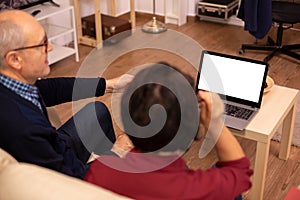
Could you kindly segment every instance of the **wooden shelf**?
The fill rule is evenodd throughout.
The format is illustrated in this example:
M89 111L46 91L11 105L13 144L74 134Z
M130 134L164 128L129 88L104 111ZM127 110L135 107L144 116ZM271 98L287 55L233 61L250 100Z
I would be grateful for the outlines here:
M63 6L57 7L52 5L48 5L39 5L25 9L26 12L31 13L36 10L41 10L35 17L43 27L53 48L53 50L48 53L48 57L50 65L67 57L71 55L75 54L75 59L77 63L79 60L78 45L77 40L74 10L73 6ZM56 18L65 13L69 13L71 18L72 24L68 27L63 26L55 23L55 22L50 23L52 17ZM54 44L54 40L62 38L67 35L72 35L74 39L74 47L69 47L61 45Z
M74 4L75 14L76 19L77 39L78 43L87 45L99 48L102 48L103 44L102 43L102 31L100 5L100 1L98 0L94 0L94 6L95 20L96 38L92 38L87 36L82 35L82 30L81 13L80 4L79 0L74 0ZM135 29L136 25L135 10L135 0L130 0L130 18L132 25L132 29ZM116 4L115 0L109 0L108 2L112 3L111 4L111 15L114 16L116 15L115 8Z

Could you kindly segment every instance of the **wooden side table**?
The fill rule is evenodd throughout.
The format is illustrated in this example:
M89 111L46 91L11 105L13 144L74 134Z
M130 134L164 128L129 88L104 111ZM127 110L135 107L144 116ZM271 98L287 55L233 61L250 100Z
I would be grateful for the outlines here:
M293 132L298 94L298 90L290 88L274 85L270 92L264 94L261 108L248 125L243 131L239 131L231 129L236 136L246 138L257 142L256 150L256 154L253 178L253 185L251 189L251 199L256 200L262 200L263 196L265 181L270 145L271 140L279 126L282 124L282 135L279 155L279 159L287 160L289 156Z
M80 4L79 0L74 0L74 6L76 22L77 38L78 43L80 44L84 44L95 47L100 48L102 48L102 30L101 19L100 4L100 0L94 0L95 20L96 38L92 38L87 36L82 35L82 30L81 13ZM136 25L135 8L135 0L130 0L130 18L132 25L132 29L135 29ZM111 15L114 16L116 15L115 10L116 5L115 0L107 0L108 4L110 1L111 5Z

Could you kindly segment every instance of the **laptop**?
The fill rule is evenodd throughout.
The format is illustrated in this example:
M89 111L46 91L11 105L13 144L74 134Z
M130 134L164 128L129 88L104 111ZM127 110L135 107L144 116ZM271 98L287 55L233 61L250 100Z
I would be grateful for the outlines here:
M209 51L202 51L202 54L198 73L196 90L205 90L219 94L225 105L225 110L223 116L224 124L228 127L239 130L244 130L245 128L258 111L261 105L265 83L269 66L268 63L251 59L240 57Z

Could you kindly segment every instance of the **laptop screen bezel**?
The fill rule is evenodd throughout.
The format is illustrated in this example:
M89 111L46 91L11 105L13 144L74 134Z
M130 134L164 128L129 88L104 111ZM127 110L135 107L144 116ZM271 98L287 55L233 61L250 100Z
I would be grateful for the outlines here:
M226 95L220 94L221 99L239 103L247 105L252 107L259 108L260 108L261 104L267 76L269 67L269 64L265 62L257 60L247 58L236 56L211 51L203 50L201 55L199 67L198 72L196 85L195 89L196 93L199 89L200 90L198 87L199 84L201 71L203 62L204 54L206 54L218 56L235 59L243 61L255 63L260 64L265 66L265 69L260 93L258 102L255 102L238 98Z

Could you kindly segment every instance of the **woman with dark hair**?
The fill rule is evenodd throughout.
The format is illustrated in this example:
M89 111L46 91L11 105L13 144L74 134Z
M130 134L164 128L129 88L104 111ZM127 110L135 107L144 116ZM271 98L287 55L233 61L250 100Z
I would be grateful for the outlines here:
M253 173L250 167L250 163L236 139L224 125L221 118L224 106L218 96L204 91L198 91L196 96L193 87L193 79L164 63L158 63L144 69L137 74L126 90L121 101L121 115L125 132L129 135L134 147L123 159L112 156L102 156L92 164L86 176L85 180L120 194L136 199L203 199L232 200L251 187L250 177ZM215 140L215 147L219 160L214 167L207 170L189 170L181 156L189 147L194 140L200 137L198 129L200 122L209 136Z

